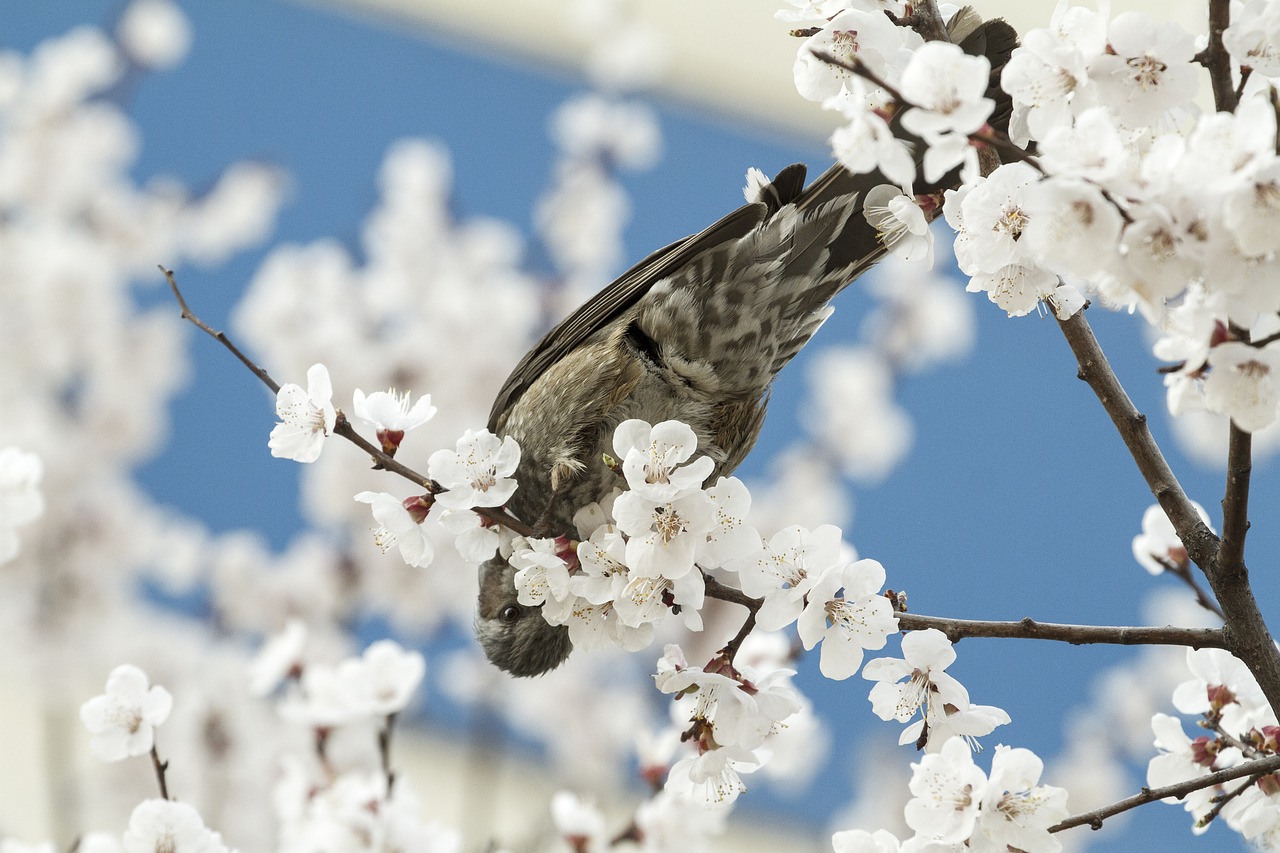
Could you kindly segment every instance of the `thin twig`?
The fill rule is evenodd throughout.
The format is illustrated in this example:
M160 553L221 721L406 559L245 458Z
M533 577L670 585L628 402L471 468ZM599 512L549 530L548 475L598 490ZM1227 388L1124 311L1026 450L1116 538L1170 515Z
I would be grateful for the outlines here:
M1264 775L1280 770L1280 755L1273 755L1180 783L1159 788L1142 788L1140 793L1103 808L1073 816L1049 828L1049 832L1057 832L1077 826L1088 825L1095 830L1101 828L1105 819L1150 802L1168 798L1181 799L1191 793L1239 778L1256 775Z
M390 797L397 776L390 766L390 746L395 722L397 716L395 712L387 715L383 726L378 731L378 747L382 771L386 782L387 795Z
M1215 798L1214 805L1201 818L1196 821L1196 827L1207 827L1222 811L1229 803L1243 794L1249 788L1256 784L1258 780L1268 774L1257 774L1252 776L1236 788Z
M169 762L160 760L156 746L153 744L150 751L150 755L157 780L162 800L170 800L167 784L166 773Z
M738 650L755 626L756 613L764 601L749 597L740 590L726 585L704 572L705 592L706 597L725 601L743 606L749 611L737 634L719 651L731 665Z
M1225 615L1219 605L1197 580L1191 571L1188 561L1177 562L1166 559L1157 559L1164 567L1167 572L1180 580L1193 591L1197 602L1201 607L1213 613L1225 621Z
M350 423L345 414L338 410L333 433L346 439L365 451L371 458L375 467L395 473L435 494L445 490L435 481L404 465L361 436ZM262 368L240 350L224 332L213 329L191 310L178 286L173 272L161 266L161 270L168 282L171 290L181 309L181 316L219 342L276 394L280 392L280 385ZM475 513L520 535L527 536L532 535L532 528L520 521L500 507L479 507L472 509Z
M175 298L179 304L182 318L191 322L223 345L265 384L270 388L273 394L279 394L280 386L266 371L251 360L231 342L224 332L214 330L191 311L179 289L173 272L162 265L158 267L165 277Z
M1064 642L1074 645L1093 644L1137 645L1172 645L1196 648L1227 648L1222 629L1142 626L1095 626L1038 622L1029 618L1013 621L989 621L957 619L910 613L896 613L900 628L907 630L937 629L943 632L953 643L965 638L974 637L1046 640Z

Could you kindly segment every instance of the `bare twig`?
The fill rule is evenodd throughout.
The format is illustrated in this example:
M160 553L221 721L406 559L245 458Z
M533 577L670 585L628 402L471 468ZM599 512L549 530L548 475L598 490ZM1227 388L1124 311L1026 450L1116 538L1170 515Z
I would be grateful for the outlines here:
M179 289L173 271L161 265L159 268L165 277L175 298L179 304L182 318L191 322L224 346L265 384L270 388L273 394L278 394L280 386L266 371L251 360L221 331L214 330L191 311Z
M157 780L162 800L170 800L167 784L166 773L169 762L160 760L156 746L153 744L150 751L150 755Z
M1142 788L1140 793L1103 808L1073 816L1049 828L1049 832L1057 832L1077 826L1087 825L1096 830L1101 828L1105 819L1150 802L1168 798L1181 799L1191 793L1239 778L1264 775L1280 770L1280 755L1273 755L1213 773L1188 781L1158 788Z
M390 766L390 747L396 716L395 712L387 715L384 724L378 731L378 747L382 772L386 781L388 798L391 793L397 776Z
M1238 101L1233 87L1230 56L1223 42L1223 35L1230 22L1229 6L1231 0L1209 0L1209 25L1208 44L1204 56L1204 63L1208 69L1213 90L1216 110L1220 112L1233 112Z
M395 473L434 494L445 491L437 482L402 464L376 446L358 434L344 413L338 410L333 433L341 436L356 445L370 456L375 467ZM280 385L262 368L240 350L224 332L213 329L191 310L178 286L173 272L161 266L161 270L169 284L171 290L181 309L181 316L219 342L276 394L280 392ZM520 535L527 536L532 535L532 529L501 508L476 507L473 512Z
M953 643L968 637L1030 639L1059 641L1075 645L1092 644L1141 645L1174 645L1195 648L1226 648L1225 634L1221 629L1141 626L1097 626L1045 623L1026 618L1016 621L986 621L957 619L909 613L898 613L899 626L905 630L922 630L931 628L942 631Z
M911 14L900 19L899 23L914 29L925 41L951 41L950 35L937 5L933 0L916 0L911 7Z
M1196 579L1190 568L1189 561L1176 562L1172 560L1164 559L1159 561L1165 568L1166 572L1181 580L1194 593L1197 603L1203 608L1225 620L1225 616L1220 606Z

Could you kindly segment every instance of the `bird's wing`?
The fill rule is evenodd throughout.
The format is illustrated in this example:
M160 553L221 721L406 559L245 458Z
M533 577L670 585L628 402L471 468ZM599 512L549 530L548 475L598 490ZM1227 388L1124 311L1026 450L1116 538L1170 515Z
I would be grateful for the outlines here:
M652 253L630 269L550 330L520 361L497 394L489 419L489 430L498 431L500 417L505 414L536 378L598 330L635 304L657 282L679 270L692 259L709 250L738 240L764 221L774 207L774 198L748 204L730 213L698 234L686 237ZM790 200L804 180L803 168L793 166L781 172L776 180L786 178L776 191L784 198L778 206Z

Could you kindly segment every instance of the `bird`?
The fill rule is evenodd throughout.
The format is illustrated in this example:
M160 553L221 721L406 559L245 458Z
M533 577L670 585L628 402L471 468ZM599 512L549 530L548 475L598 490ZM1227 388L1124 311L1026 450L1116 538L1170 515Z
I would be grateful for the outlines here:
M877 172L853 174L837 163L806 187L804 164L789 165L770 181L748 186L749 201L707 228L651 253L552 328L519 362L495 397L488 424L491 433L515 438L522 450L515 476L518 486L506 509L542 535L569 534L578 509L606 499L621 479L606 461L616 426L633 417L652 423L675 419L693 427L699 450L715 462L708 483L733 471L754 445L765 416L771 382L831 314L830 299L887 254L883 239L862 213L867 191L888 181ZM499 554L480 566L476 635L489 661L516 677L540 675L560 665L573 650L566 627L548 624L539 609L518 602L513 568ZM997 100L991 124L1007 127L1010 105L995 81L1018 40L1015 30L999 18L984 22L964 9L948 25L953 39L970 54L987 56L993 69L987 96ZM917 193L937 192L959 182L954 172Z

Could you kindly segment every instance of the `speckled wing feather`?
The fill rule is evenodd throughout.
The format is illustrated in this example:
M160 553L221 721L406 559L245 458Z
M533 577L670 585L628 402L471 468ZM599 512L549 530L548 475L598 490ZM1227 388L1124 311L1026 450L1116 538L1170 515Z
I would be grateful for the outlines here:
M491 431L500 432L502 420L513 404L536 378L593 334L632 306L648 292L654 283L667 276L710 247L736 241L757 227L769 213L769 205L758 202L746 205L730 213L700 233L682 239L652 253L590 299L548 332L517 365L498 393L491 409L488 426Z

